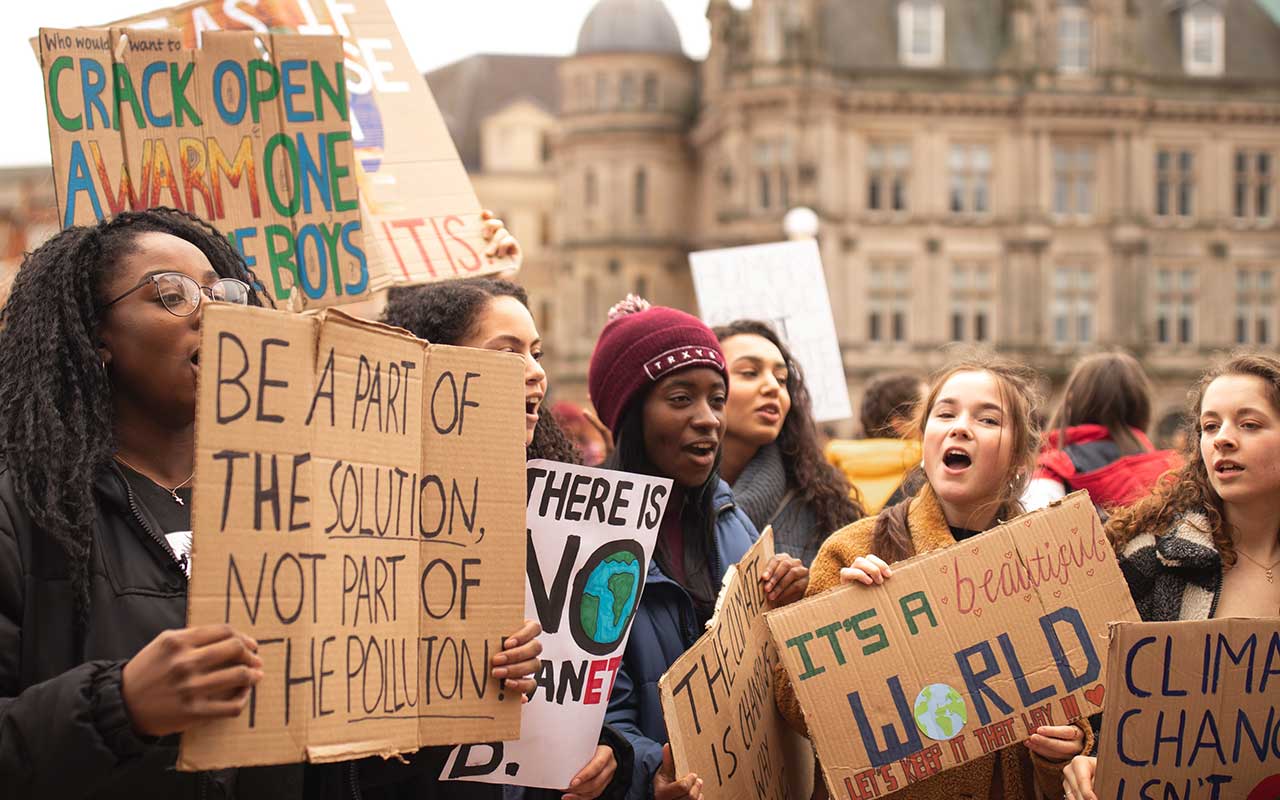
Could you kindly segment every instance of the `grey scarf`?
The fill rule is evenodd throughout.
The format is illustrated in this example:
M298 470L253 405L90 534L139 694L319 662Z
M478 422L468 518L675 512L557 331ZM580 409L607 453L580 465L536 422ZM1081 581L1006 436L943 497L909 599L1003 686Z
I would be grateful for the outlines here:
M759 531L769 524L773 526L776 550L800 558L807 567L816 556L823 540L818 536L816 516L807 503L794 492L789 494L783 457L776 443L761 448L748 464L732 487L735 501Z

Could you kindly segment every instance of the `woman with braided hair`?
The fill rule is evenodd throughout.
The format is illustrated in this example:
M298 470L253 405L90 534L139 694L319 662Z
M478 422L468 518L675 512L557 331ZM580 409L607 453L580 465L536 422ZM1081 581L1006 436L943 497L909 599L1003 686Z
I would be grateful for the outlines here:
M260 305L254 277L224 235L195 217L169 208L125 213L93 226L67 228L25 258L0 317L0 783L7 797L78 798L266 798L345 797L367 782L352 762L344 773L296 766L195 773L175 772L177 734L199 722L239 715L263 672L255 640L227 626L186 627L187 575L201 307L210 301ZM535 622L508 641L494 672L513 690L528 691L538 651Z

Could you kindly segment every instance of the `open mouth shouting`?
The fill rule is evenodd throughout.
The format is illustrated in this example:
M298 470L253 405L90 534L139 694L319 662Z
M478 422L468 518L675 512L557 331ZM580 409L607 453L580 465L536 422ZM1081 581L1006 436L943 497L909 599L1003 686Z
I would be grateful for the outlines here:
M1245 467L1234 460L1228 459L1222 459L1215 462L1213 466L1213 471L1218 478L1224 480L1228 480L1237 476L1245 471Z
M711 466L714 460L718 446L718 440L709 438L696 440L683 446L682 451L699 466L707 467Z
M960 474L969 469L972 465L972 455L962 448L958 447L950 447L943 453L942 462L945 469L949 474Z
M531 427L537 424L539 410L543 397L539 392L534 394L526 395L526 400L525 407L527 424Z
M781 410L779 405L774 402L769 402L763 404L756 408L754 413L759 420L769 425L775 425L781 420Z

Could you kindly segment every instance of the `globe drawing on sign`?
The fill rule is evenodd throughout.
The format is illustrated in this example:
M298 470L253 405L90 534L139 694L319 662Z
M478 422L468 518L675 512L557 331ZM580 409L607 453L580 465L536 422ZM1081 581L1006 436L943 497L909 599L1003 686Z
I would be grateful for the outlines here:
M636 611L642 590L645 571L644 552L638 543L631 540L610 542L593 553L583 565L575 580L573 602L570 611L571 630L578 645L588 652L598 656L612 653L625 636Z
M967 721L967 711L963 698L954 688L946 684L937 683L925 686L917 696L914 706L914 717L919 728L928 738L939 741L950 740L961 732Z

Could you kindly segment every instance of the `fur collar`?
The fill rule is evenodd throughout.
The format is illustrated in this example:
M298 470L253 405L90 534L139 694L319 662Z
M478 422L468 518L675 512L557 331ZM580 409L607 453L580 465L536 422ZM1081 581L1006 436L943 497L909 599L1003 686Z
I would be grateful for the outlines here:
M1140 568L1201 571L1208 570L1216 572L1221 569L1221 556L1214 544L1208 519L1202 512L1192 511L1179 516L1170 527L1160 534L1144 533L1134 537L1123 547L1122 558ZM1143 558L1149 548L1154 558Z

